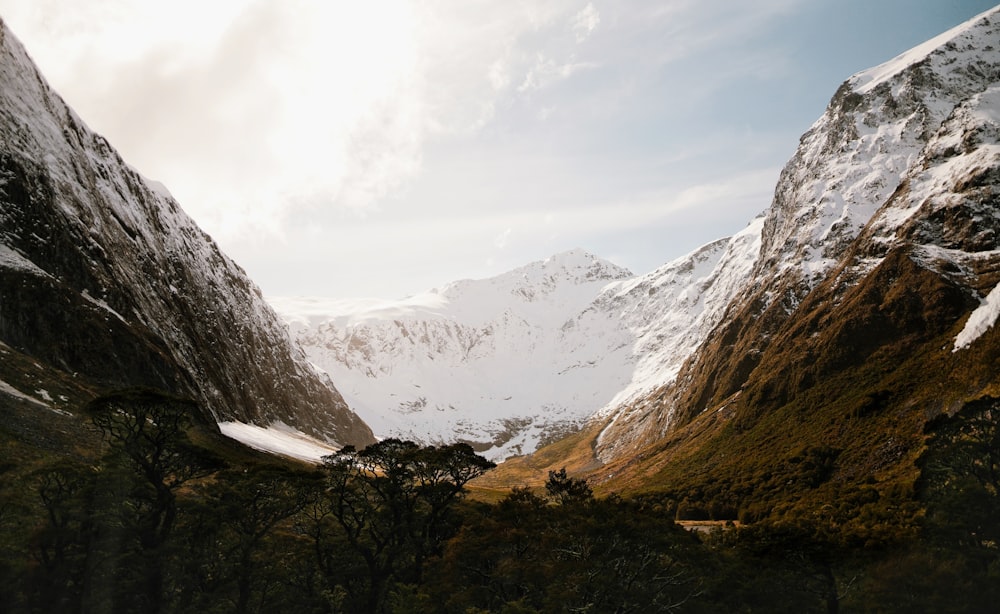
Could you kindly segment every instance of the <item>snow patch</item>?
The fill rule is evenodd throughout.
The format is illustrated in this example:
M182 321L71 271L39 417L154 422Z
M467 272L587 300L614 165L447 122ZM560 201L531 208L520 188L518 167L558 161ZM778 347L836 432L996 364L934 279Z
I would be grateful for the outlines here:
M19 390L5 381L0 380L0 393L6 394L13 397L26 401L41 408L66 416L71 416L71 413L51 406L45 402L39 400ZM52 401L50 395L44 390L40 390L35 392L47 401Z
M92 304L113 315L127 325L128 323L125 318L107 304L104 300L93 297L89 294L87 290L84 290L81 294L82 297Z
M962 330L955 338L952 353L968 348L973 342L993 327L1000 315L1000 285L996 285L977 309L973 311Z
M0 380L0 392L1 392L13 397L28 401L35 404L49 407L44 403L27 394L22 392L13 386L2 380Z
M310 437L298 430L279 422L274 423L268 428L237 422L220 422L218 426L222 434L257 450L282 455L309 462L320 463L323 457L337 452L338 448Z

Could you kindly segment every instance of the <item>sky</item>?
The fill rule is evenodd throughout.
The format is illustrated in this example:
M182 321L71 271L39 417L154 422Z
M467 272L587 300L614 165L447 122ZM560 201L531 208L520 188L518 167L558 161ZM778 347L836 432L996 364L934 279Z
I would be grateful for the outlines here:
M578 246L642 275L710 241L736 233L769 205L779 171L841 82L993 7L993 0L618 0L256 0L172 0L0 0L0 13L51 83L92 129L104 135L139 173L163 183L183 207L269 296L403 298L459 279L488 277Z

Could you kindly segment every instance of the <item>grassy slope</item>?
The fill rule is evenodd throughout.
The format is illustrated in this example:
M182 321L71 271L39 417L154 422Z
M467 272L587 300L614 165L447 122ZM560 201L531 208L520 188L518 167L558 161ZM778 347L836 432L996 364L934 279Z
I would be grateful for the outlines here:
M481 481L493 488L541 484L549 470L566 466L571 473L589 478L597 493L617 493L664 499L683 515L754 518L825 514L869 534L888 522L906 524L917 511L911 508L913 483L918 474L915 462L923 450L925 421L984 395L999 395L1000 332L993 328L970 348L952 353L952 342L970 308L968 293L945 277L918 266L899 253L858 286L839 296L832 284L818 288L778 331L740 390L726 399L713 398L712 405L669 434L604 466L595 465L592 447L603 425L595 425L529 456L510 460ZM699 382L709 391L712 382ZM701 371L719 373L710 366Z

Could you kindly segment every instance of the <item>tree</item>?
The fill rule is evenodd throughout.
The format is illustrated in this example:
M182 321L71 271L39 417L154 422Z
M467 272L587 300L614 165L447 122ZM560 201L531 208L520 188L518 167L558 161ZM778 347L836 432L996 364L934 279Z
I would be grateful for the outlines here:
M923 522L923 534L926 542L908 560L914 566L923 565L922 575L929 578L935 575L956 574L962 582L919 583L916 589L924 600L934 599L951 611L990 611L1000 599L1000 473L1000 398L985 397L966 404L952 416L943 415L929 422L925 430L929 436L926 450L916 463L922 472L916 483L917 495L927 507Z
M205 476L222 466L217 458L190 442L186 431L192 425L192 417L201 414L195 403L154 391L130 390L98 398L88 404L85 409L92 417L92 421L103 433L108 449L103 462L104 496L125 535L134 538L135 550L123 549L118 574L138 573L141 586L137 591L122 587L122 599L136 599L134 606L149 612L157 612L161 605L164 557L161 550L173 531L177 516L177 490L190 481Z
M309 512L315 520L313 535L317 545L323 540L322 521L330 517L339 526L348 545L364 562L368 573L360 606L366 612L378 612L383 608L389 584L392 580L419 581L425 558L439 551L449 510L461 496L467 483L495 465L479 456L466 443L440 447L421 447L410 441L386 439L359 451L350 446L325 459L324 465L327 475L328 499L319 502L322 507ZM320 545L317 551L322 560L330 561Z
M837 571L847 566L850 553L841 541L839 532L827 523L804 520L789 522L761 522L716 535L716 545L728 544L753 572L753 583L748 588L748 599L763 599L762 607L785 610L807 610L815 607L815 601L822 602L824 611L833 614L840 611L842 599L853 587L856 576L845 578ZM760 580L772 585L773 589L762 589Z
M90 510L95 477L92 468L79 466L68 462L59 462L35 473L38 495L44 509L44 520L32 539L40 565L34 575L37 579L33 599L39 607L56 611L80 610L87 569L87 561L95 529Z
M551 500L561 505L587 502L593 500L593 494L591 489L584 479L568 477L565 467L558 471L550 470L545 485L546 492Z
M615 497L589 500L586 505L552 505L526 489L517 489L497 505L480 507L481 515L471 517L458 534L448 542L442 557L429 567L425 588L434 607L423 610L454 612L488 611L495 612L669 612L691 607L702 591L698 571L705 567L699 555L700 545L694 537L678 527L668 518Z
M927 528L935 537L951 546L974 548L981 552L995 551L1000 541L1000 480L1000 399L987 397L967 404L952 417L943 416L929 423L926 430L930 435L927 450L917 462L922 472L917 484L918 494L927 504Z
M281 568L282 562L268 555L268 549L281 524L301 511L307 503L306 477L290 471L268 466L253 466L246 469L223 472L207 490L207 505L219 526L215 536L220 562L212 571L228 584L234 586L233 605L238 613L279 609L267 607L267 597L275 581L282 576Z

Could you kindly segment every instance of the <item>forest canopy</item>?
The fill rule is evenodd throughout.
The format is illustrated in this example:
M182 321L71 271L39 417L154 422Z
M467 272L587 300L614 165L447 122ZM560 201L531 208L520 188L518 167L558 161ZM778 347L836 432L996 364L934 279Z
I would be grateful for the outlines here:
M562 470L550 472L542 489L514 488L491 503L468 498L470 483L494 466L464 443L429 447L391 438L359 450L348 446L315 467L263 456L245 457L204 445L199 409L191 403L156 393L132 391L99 398L85 409L103 441L99 456L52 457L26 474L16 458L4 457L0 466L0 610L7 612L530 612L901 611L982 611L1000 598L1000 493L999 401L987 397L928 424L926 449L918 462L920 475L909 497L920 521L864 531L839 523L837 515L803 512L755 518L753 522L715 522L711 531L690 531L676 522L685 509L713 509L696 492L596 497L589 483ZM802 464L821 468L836 461L835 453L804 453ZM859 495L840 504L871 510L880 500ZM853 517L882 522L891 510Z

